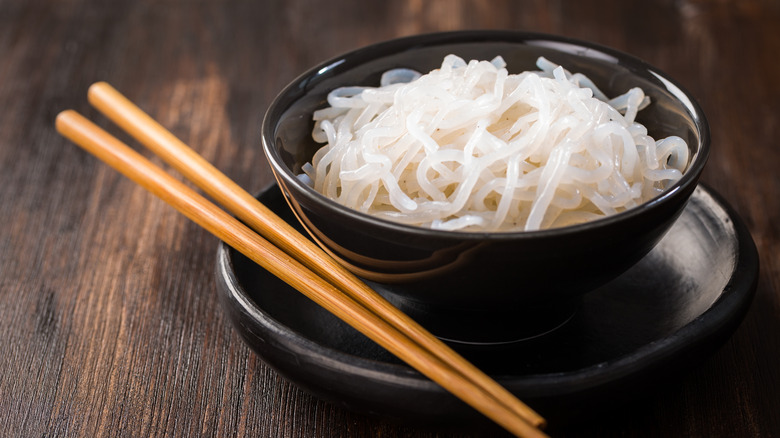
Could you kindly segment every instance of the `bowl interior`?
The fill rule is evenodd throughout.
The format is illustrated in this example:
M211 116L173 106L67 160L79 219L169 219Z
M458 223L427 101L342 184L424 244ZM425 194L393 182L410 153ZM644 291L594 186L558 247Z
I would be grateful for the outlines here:
M537 70L536 61L541 56L561 65L568 70L585 74L608 96L613 97L623 93L634 87L641 87L654 103L639 113L637 120L648 128L650 135L657 139L673 135L679 136L686 141L691 149L691 165L688 173L695 174L700 172L708 133L705 119L695 102L673 81L640 60L607 48L567 39L543 35L495 31L475 31L425 35L395 40L361 49L327 61L305 73L283 90L267 113L263 129L264 140L269 158L286 182L305 192L314 192L295 178L301 171L301 166L310 160L316 150L324 146L311 140L313 124L311 117L314 110L325 106L327 93L338 87L352 85L377 86L383 72L395 68L410 68L425 73L439 67L447 54L455 54L465 59L489 60L497 56L503 56L511 75L528 70Z

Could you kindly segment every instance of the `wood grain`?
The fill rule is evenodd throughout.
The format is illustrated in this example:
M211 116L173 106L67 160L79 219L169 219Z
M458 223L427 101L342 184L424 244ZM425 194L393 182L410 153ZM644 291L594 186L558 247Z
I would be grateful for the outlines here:
M747 223L760 251L761 275L754 305L732 339L679 385L664 387L605 423L549 425L552 436L700 436L705 437L780 436L780 256L780 150L776 146L780 108L780 29L780 4L771 0L549 1L430 1L368 2L355 0L264 2L183 2L67 0L0 1L0 314L0 436L209 436L314 437L345 436L464 437L495 436L495 431L464 431L406 425L361 416L315 399L283 380L245 347L220 311L214 291L213 263L217 240L57 135L52 124L57 112L73 107L127 141L86 104L86 90L93 81L108 80L247 190L256 191L273 180L259 146L259 123L266 106L288 81L314 63L359 46L402 35L451 29L504 28L555 33L590 40L630 52L672 75L698 98L710 120L714 147L703 181L721 193Z

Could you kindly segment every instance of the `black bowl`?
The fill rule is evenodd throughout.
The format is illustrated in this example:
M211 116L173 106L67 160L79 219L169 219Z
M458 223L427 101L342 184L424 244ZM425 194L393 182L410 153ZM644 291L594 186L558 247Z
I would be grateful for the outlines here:
M709 133L705 116L692 97L669 77L634 57L594 44L555 36L507 31L464 31L413 36L376 44L339 56L312 68L288 85L270 105L262 125L263 147L275 177L299 221L323 249L360 276L381 283L405 283L391 299L403 302L413 315L442 315L441 320L423 321L436 335L450 339L481 342L514 340L554 328L569 317L580 296L625 272L655 246L680 214L696 186L709 152ZM391 68L404 67L426 72L438 67L445 55L453 53L465 59L489 59L502 55L511 74L534 69L540 55L570 70L586 74L609 96L620 95L632 87L641 87L653 102L636 117L655 139L675 135L687 140L692 159L683 177L659 196L638 207L609 217L576 226L529 232L475 233L430 230L381 220L340 205L318 193L298 179L302 167L321 146L311 139L313 111L324 106L328 91L346 85L378 85L381 74ZM485 339L467 339L472 326L494 325L496 330ZM499 321L511 321L512 333Z

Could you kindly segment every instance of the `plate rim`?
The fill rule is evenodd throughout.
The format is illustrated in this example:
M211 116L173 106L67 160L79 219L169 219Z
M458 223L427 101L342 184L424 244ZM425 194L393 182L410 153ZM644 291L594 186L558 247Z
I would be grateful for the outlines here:
M666 362L693 346L709 342L719 345L729 337L742 321L752 303L758 281L759 260L756 246L746 226L737 213L717 192L700 182L691 199L705 195L710 197L713 204L723 210L733 229L737 245L736 262L725 287L716 300L705 310L673 333L641 346L624 355L574 370L520 375L489 374L498 382L515 394L521 393L528 398L573 395L619 384L633 375L637 370L663 366ZM235 274L227 245L220 241L217 252L217 280L232 299L237 301L244 312L271 332L284 337L276 346L306 358L308 362L335 372L358 376L375 381L431 393L446 393L442 388L406 364L388 362L356 355L321 344L276 320L246 295ZM258 193L263 194L274 187L273 182ZM250 345L261 360L266 360ZM276 370L283 375L288 375L282 370Z

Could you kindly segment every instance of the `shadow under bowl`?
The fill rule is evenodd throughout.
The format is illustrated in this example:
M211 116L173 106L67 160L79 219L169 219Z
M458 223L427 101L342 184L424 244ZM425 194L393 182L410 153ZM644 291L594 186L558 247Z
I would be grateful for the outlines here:
M411 316L428 315L427 327L441 338L466 342L506 342L530 337L553 329L569 318L582 295L617 277L645 256L661 239L681 213L696 186L709 154L709 132L705 116L692 97L669 77L640 60L614 50L586 42L546 35L508 31L461 31L408 37L368 46L324 62L299 76L279 94L267 111L262 126L263 148L277 181L297 219L323 249L361 277L382 284L402 284L387 298L407 309ZM691 159L684 176L659 196L631 210L581 225L530 232L506 232L502 233L439 231L389 222L343 206L318 193L298 178L302 167L322 145L311 140L313 111L326 106L326 96L332 89L349 85L377 86L382 72L401 67L426 72L439 67L443 57L453 53L465 59L489 59L502 55L511 74L534 69L537 58L543 56L573 72L585 73L608 96L620 95L633 87L641 87L653 103L636 117L655 139L676 135L688 142ZM495 325L495 332L476 339L468 338L472 326ZM514 332L508 332L502 321L511 321ZM431 321L432 314L442 316Z

